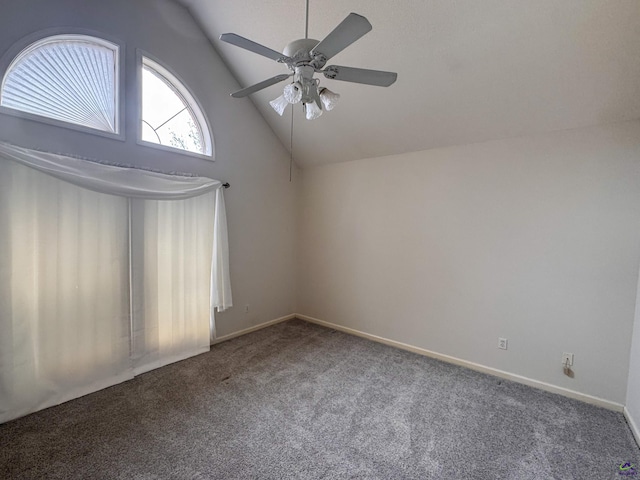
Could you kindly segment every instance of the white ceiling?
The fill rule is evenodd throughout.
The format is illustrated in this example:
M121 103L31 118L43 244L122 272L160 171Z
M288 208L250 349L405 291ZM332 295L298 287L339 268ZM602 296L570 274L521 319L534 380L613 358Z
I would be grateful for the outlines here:
M294 153L297 164L304 166L380 156L640 118L640 0L310 0L309 37L321 39L352 11L366 16L374 29L328 63L399 72L397 82L388 89L328 80L320 76L322 84L343 95L336 109L311 122L303 118L300 105L296 106ZM304 37L305 0L179 0L189 7L243 88L287 70L286 66L217 40L221 33L233 32L279 51L291 40ZM284 84L278 84L237 102L253 101L286 147L289 143L290 113L280 118L267 102L281 94Z

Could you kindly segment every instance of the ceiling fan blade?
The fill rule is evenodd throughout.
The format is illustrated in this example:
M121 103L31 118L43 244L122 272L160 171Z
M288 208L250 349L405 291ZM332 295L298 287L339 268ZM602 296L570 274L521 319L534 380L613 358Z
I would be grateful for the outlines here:
M274 60L287 62L291 60L290 58L283 54L253 41L233 33L225 33L220 36L220 40L247 50Z
M397 78L397 73L391 72L339 66L332 65L326 68L323 72L326 78L343 81L379 86L387 87L393 84Z
M311 50L311 56L321 54L327 60L334 56L353 43L367 33L371 31L372 27L368 20L363 16L354 13L350 13L331 33Z
M235 92L230 95L235 98L240 98L245 97L258 91L285 80L294 74L280 74L251 86Z

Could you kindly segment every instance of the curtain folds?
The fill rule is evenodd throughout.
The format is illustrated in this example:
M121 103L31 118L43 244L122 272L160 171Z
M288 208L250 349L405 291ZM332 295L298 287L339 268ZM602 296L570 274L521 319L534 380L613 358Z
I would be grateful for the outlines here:
M58 154L37 151L0 142L0 158L12 160L75 185L98 192L132 198L138 198L162 200L173 200L189 198L203 194L221 187L221 182L205 177L197 177L178 175L172 175L133 168L105 164Z
M208 350L214 309L222 310L232 305L228 263L228 245L223 190L219 181L206 178L171 175L91 162L61 155L38 152L0 142L0 423L131 378L137 374Z
M0 288L2 295L0 306L0 423L132 378L129 362L129 322L127 202L125 198L96 193L70 185L13 162L0 161Z
M229 268L228 265L229 253L225 201L224 203L223 189L216 189L215 210L215 218L213 236L213 249L211 269L211 318L213 319L214 307L219 311L222 311L232 306L232 297ZM212 326L212 333L216 332L214 326Z
M134 202L132 210L132 224L141 226L142 235L132 235L134 305L132 327L132 356L134 373L138 374L209 350L211 317L210 304L211 245L213 240L213 222L201 222L202 212L211 212L215 207L215 196L211 193L189 199L169 202L149 200Z

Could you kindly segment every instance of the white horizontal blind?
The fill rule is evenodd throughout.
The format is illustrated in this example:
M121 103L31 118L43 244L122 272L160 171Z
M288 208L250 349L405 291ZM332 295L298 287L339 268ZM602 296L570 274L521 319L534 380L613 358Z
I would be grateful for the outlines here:
M117 70L119 46L103 40L81 35L65 35L46 38L31 45L16 57L8 69L2 84L0 105L24 112L112 133L117 133Z

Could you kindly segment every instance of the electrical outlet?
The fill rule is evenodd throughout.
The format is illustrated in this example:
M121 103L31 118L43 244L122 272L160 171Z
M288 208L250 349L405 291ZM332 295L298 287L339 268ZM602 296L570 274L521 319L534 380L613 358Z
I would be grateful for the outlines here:
M507 350L508 344L508 340L505 338L499 337L498 340L498 348L500 349Z
M562 357L562 365L565 366L573 366L574 360L574 354L572 353L563 352Z

